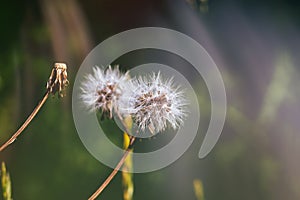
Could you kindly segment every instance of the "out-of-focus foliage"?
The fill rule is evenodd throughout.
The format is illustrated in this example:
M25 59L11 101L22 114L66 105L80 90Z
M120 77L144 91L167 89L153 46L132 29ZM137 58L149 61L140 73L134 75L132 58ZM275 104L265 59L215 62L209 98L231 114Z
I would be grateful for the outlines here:
M131 200L133 199L134 185L133 178L133 174L131 173L126 172L122 171L122 176L123 194L123 199L126 200ZM123 165L123 169L127 171L131 171L133 168L132 158L131 154L129 154L126 159ZM123 137L124 139L123 147L126 149L129 145L129 141L130 141L129 137L127 133L124 133ZM132 151L131 149L130 151Z
M190 80L197 94L201 112L201 120L198 134L194 142L181 158L168 167L154 172L143 174L134 174L134 183L128 173L126 180L134 185L133 199L195 199L194 187L199 188L199 183L193 183L196 177L201 180L206 199L215 200L250 200L254 199L275 200L287 199L292 200L300 199L300 178L299 171L300 137L299 133L300 105L299 77L300 73L299 10L299 3L292 1L252 1L248 0L227 2L210 0L206 1L197 1L202 8L192 6L186 0L164 1L119 1L69 0L13 1L2 2L0 9L0 23L2 28L0 34L0 142L3 143L18 127L29 114L43 95L50 70L54 62L63 61L68 63L70 84L65 98L59 100L55 97L49 99L33 121L20 137L10 147L0 154L0 159L8 164L12 180L15 199L27 200L44 199L87 199L111 171L111 169L97 161L85 148L77 135L72 116L71 106L72 88L76 73L83 59L92 48L110 36L131 28L150 26L160 26L180 31L200 42L215 61L224 79L228 102L226 123L219 141L209 156L202 160L198 159L197 154L210 118L210 98L204 82L187 61L166 52L149 49L129 53L117 59L114 64L120 64L122 69L145 63L156 62L169 65L181 72ZM155 138L135 141L135 151L141 152L169 142L174 136L166 134L158 134ZM120 172L98 199L122 199L124 194L122 188L122 176ZM122 131L118 129L115 123L108 120L99 120L108 137L119 146L123 145Z
M12 192L10 176L6 169L5 163L3 162L2 161L1 170L1 179L2 191L3 199L6 200L12 200Z
M292 77L295 70L295 66L291 62L291 56L287 53L280 54L275 62L275 68L272 77L271 81L266 91L262 108L260 113L258 119L262 124L267 123L271 121L276 117L278 110L280 106L285 100L289 100L294 95L289 91L293 83ZM296 83L296 79L294 83Z
M202 183L199 179L195 179L193 182L194 187L195 195L197 199L198 200L204 200L204 194L203 185Z

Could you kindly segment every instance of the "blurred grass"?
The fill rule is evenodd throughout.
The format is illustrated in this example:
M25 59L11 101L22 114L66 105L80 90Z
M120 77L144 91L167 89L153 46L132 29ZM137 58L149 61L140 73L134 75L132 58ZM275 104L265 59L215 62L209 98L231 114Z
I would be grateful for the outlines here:
M123 195L123 199L126 200L131 200L133 199L134 187L133 177L133 173L130 173L122 171L122 177ZM132 156L133 155L129 154L126 159L122 168L124 170L129 171L133 170ZM129 137L127 133L125 133L123 134L124 144L124 148L126 149L129 145L129 141L130 141ZM132 152L133 150L131 149L130 151Z
M2 161L1 168L1 180L2 190L3 200L12 200L12 192L11 181L10 176L6 169L5 163L3 162Z
M289 33L294 31L278 19L290 10L281 8L276 16L266 12L270 19L260 16L247 24L242 17L238 19L232 10L228 11L226 3L206 1L207 5L212 5L207 13L208 23L219 22L210 26L217 30L208 33L216 44L215 48L209 45L209 39L203 38L205 46L220 65L222 75L226 74L225 81L229 102L226 123L220 140L211 154L204 160L197 159L199 137L180 159L167 168L147 174L136 174L133 181L132 174L119 175L103 193L100 199L121 199L128 194L128 199L134 193L135 199L193 199L196 192L201 197L202 185L197 182L192 185L194 178L200 176L205 188L205 198L210 199L248 200L255 199L274 200L283 199L296 200L300 198L299 188L300 184L299 170L299 104L300 100L299 79L298 42ZM55 98L49 100L30 127L26 131L25 136L17 140L1 157L10 166L9 171L13 176L14 198L23 200L42 199L84 199L91 194L99 183L98 177L104 177L112 170L95 160L85 148L78 137L72 120L71 103L72 91L70 86L68 90L68 98L61 102ZM16 128L28 114L44 91L45 82L54 59L59 59L54 56L52 42L57 42L61 35L50 35L49 26L42 16L42 11L37 2L24 6L25 2L11 1L0 7L1 18L5 27L1 33L0 76L0 138L3 142ZM168 8L169 4L146 2L131 4L112 1L108 3L92 1L79 1L82 11L86 15L95 39L97 43L116 32L133 27L124 25L129 20L146 20L148 25L157 25L152 21L162 21L165 28L167 23L183 29ZM51 30L62 34L68 40L60 40L59 47L67 54L63 59L69 63L70 68L71 86L79 66L83 58L71 52L76 45L78 51L83 48L75 43L78 37L69 38L67 33L79 33L68 27L77 23L67 23L63 20L70 16L69 8L56 0L54 8L60 7L60 12L51 14L63 26L57 27L51 26ZM199 135L204 132L210 116L209 94L205 94L205 83L197 84L201 113L201 125ZM115 143L122 147L122 133L108 121L101 124ZM196 24L189 23L199 19L196 17L182 19L189 28L196 31L191 35L195 37L203 34L198 32L197 25L201 24L200 19ZM262 21L265 29L270 28L267 32L259 32L256 20ZM186 7L176 7L176 16L183 17ZM232 47L239 37L250 39ZM253 71L264 74L262 81L252 74ZM215 52L219 50L226 61L225 65ZM256 35L261 36L257 46L252 46ZM250 4L268 5L273 3L254 1ZM253 32L253 37L243 36L245 32ZM239 55L245 50L248 60ZM259 88L254 88L251 82L258 83ZM145 24L135 21L134 27ZM243 32L244 27L239 24L251 27ZM138 144L142 148L145 144L144 140ZM285 18L291 20L286 24L293 24L292 18ZM121 181L125 182L122 190L120 186ZM227 15L232 21L225 21ZM234 55L231 61L228 54ZM260 48L266 51L261 54ZM152 5L146 9L147 3ZM62 19L61 11L65 12ZM152 139L148 143L158 140Z
M124 172L127 171L133 171L133 167L132 156L133 155L129 154L126 159L123 165L122 169L126 171L122 171L122 177L123 195L123 199L126 200L131 200L133 199L134 187L133 177L133 173ZM130 139L129 135L125 132L123 134L123 148L126 149L129 147L130 143ZM126 117L124 120L124 125L126 126L126 130L131 130L133 122L131 117ZM133 150L134 149L130 149L131 153Z
M193 181L194 190L195 194L197 200L204 200L204 194L203 183L200 181L202 180L196 179Z

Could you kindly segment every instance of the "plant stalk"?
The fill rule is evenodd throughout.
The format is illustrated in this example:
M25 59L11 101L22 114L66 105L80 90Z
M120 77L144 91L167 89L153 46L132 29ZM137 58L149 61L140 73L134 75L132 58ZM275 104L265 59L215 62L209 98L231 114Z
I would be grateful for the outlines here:
M0 148L0 152L2 151L16 140L17 138L29 124L39 111L40 109L46 101L49 96L49 90L48 90L43 97L43 98L38 104L26 120L18 130L12 135L10 139L5 142Z
M93 200L97 198L101 193L108 185L112 180L120 169L124 163L127 157L130 152L130 149L133 144L135 140L135 137L131 136L130 137L130 143L129 145L125 151L122 157L117 165L111 173L102 184L94 193L92 196L90 196L88 200Z

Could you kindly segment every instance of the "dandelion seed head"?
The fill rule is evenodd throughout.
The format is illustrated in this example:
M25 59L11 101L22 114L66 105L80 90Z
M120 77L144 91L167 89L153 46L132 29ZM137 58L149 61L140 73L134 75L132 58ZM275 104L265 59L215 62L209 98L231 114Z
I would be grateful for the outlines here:
M82 84L81 89L81 94L80 98L81 98L83 102L90 111L101 110L109 114L110 118L112 118L112 113L113 109L117 109L116 103L124 88L129 78L128 74L122 74L120 71L118 66L114 67L114 70L110 65L105 71L97 66L93 68L93 73L86 76L86 77Z
M160 73L151 75L150 77L142 77L136 78L131 80L127 87L128 91L121 97L120 104L120 110L123 114L127 115L131 115L141 131L149 130L152 134L157 133L166 129L170 125L174 130L183 124L183 120L186 115L186 108L187 102L185 99L182 91L180 91L179 87L175 87L173 83L173 79L166 80L162 80Z

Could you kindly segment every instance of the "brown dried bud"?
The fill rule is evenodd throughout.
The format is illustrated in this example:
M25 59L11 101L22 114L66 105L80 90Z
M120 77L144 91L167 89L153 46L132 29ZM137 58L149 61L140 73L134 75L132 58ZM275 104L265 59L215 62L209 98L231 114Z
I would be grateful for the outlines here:
M48 91L54 95L57 91L60 97L62 97L64 96L63 92L64 88L68 85L69 81L67 79L67 65L64 63L55 63L48 81L46 87Z

